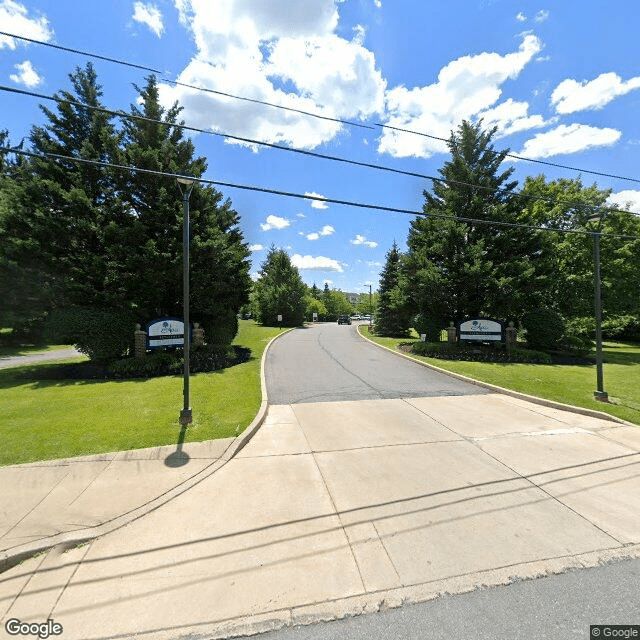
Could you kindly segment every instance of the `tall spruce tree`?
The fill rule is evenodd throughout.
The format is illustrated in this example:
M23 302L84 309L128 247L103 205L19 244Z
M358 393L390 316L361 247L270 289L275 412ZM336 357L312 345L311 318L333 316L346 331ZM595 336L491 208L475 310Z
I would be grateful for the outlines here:
M285 250L276 248L272 246L261 266L260 277L254 285L254 304L258 322L264 325L271 326L281 325L289 327L301 325L304 321L307 287L302 281L297 268L291 264L289 256ZM282 315L282 322L278 322L278 315Z
M483 131L480 123L474 124L464 121L447 141L452 156L440 170L442 180L434 180L432 192L425 191L424 217L412 221L407 243L408 251L403 261L403 271L406 277L407 293L419 318L420 331L437 340L440 330L451 320L460 320L468 316L489 315L505 318L519 314L526 299L523 286L535 272L532 261L538 248L535 234L527 230L488 225L482 221L519 222L524 214L513 191L518 183L510 179L514 169L501 170L500 166L509 150L496 151L490 141L497 130ZM445 217L434 218L431 214Z
M129 215L126 225L119 230L118 254L114 261L121 266L120 281L131 283L126 286L127 295L141 322L165 315L182 317L183 202L176 181L163 176L132 172L123 175L119 190ZM192 319L203 325L209 342L229 343L237 331L237 311L247 302L251 286L249 257L250 253L239 228L239 217L229 200L222 201L223 195L213 188L194 184L189 200L190 222L190 307ZM156 76L149 76L144 87L137 87L141 105L131 104L132 119L125 122L123 154L125 162L139 168L162 172L201 177L207 168L205 157L195 157L195 149L191 139L185 139L178 118L182 109L177 103L165 111L160 103Z
M19 266L14 272L19 281L15 285L24 288L23 294L32 300L31 313L37 316L52 308L73 305L89 305L107 307L117 304L116 294L109 286L110 265L106 257L106 228L122 221L123 211L118 205L112 174L99 166L51 157L46 154L56 154L80 160L110 162L116 153L118 138L110 116L100 111L102 91L93 66L89 63L83 68L78 68L69 76L73 89L55 94L59 101L55 110L40 106L47 120L44 125L32 127L30 139L33 152L41 156L23 161L16 167L14 184L4 193L6 214L3 218L3 258Z
M386 256L386 261L381 276L379 287L379 294L377 302L375 327L377 334L385 336L400 337L406 336L411 324L410 311L405 290L401 285L401 256L395 241Z

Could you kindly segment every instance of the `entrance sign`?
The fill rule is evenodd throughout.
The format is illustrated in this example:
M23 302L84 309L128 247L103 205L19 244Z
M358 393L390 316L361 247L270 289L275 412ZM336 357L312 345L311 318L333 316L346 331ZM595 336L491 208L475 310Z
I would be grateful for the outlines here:
M503 341L503 329L502 324L496 321L484 318L478 318L465 321L459 324L458 336L460 341Z
M184 346L184 324L182 319L166 317L155 320L146 325L147 341L147 348L151 349L155 348L173 346Z

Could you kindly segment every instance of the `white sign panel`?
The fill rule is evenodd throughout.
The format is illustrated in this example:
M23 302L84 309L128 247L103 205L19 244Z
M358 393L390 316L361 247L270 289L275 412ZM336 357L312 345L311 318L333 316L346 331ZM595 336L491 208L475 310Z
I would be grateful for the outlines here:
M502 325L498 322L486 319L472 319L461 323L459 329L459 339L471 341L498 341L502 340Z
M173 346L184 346L184 324L181 320L173 318L162 318L147 325L147 340L149 348Z

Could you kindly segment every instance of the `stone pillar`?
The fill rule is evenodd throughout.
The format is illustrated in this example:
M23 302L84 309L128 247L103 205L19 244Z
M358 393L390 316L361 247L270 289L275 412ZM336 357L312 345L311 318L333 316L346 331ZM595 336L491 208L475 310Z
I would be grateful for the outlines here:
M509 350L516 347L517 343L517 336L518 330L514 326L514 322L510 321L508 326L505 331L506 339L506 344L507 350Z
M200 346L204 345L204 328L200 327L199 323L194 323L193 332L193 346Z
M447 332L448 342L451 343L456 343L457 339L457 332L453 322L450 322L449 328L448 326L447 328Z
M136 358L141 358L146 356L146 346L147 336L146 332L142 331L140 324L136 324L136 329L134 333L135 340L134 343L135 346L134 351Z

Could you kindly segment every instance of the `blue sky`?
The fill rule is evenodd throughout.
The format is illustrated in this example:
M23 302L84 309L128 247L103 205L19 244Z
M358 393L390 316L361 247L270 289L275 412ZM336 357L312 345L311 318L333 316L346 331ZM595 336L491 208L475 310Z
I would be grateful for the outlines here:
M176 99L184 106L183 119L191 126L434 176L449 156L442 141L381 128L382 123L445 138L464 119L499 126L495 145L522 156L576 167L583 172L513 160L517 179L544 173L548 178L575 177L613 191L612 201L640 212L640 182L589 175L588 170L638 179L640 147L640 70L637 64L637 38L640 15L637 0L564 2L517 0L203 0L84 0L0 0L0 30L162 70L162 98L168 106ZM286 248L305 281L353 292L376 288L385 256L394 240L404 249L411 217L222 188L240 214L243 233L251 248L254 274L271 246ZM208 158L206 178L418 211L431 181L335 163L283 151L233 143L219 137L199 133L194 139L198 154ZM0 36L0 84L50 94L69 87L68 74L87 61L85 57ZM137 97L132 84L143 85L145 72L93 59L108 108L126 110ZM15 144L43 119L36 99L0 92L0 128L6 128ZM364 124L373 128L354 127L175 86L168 79Z

